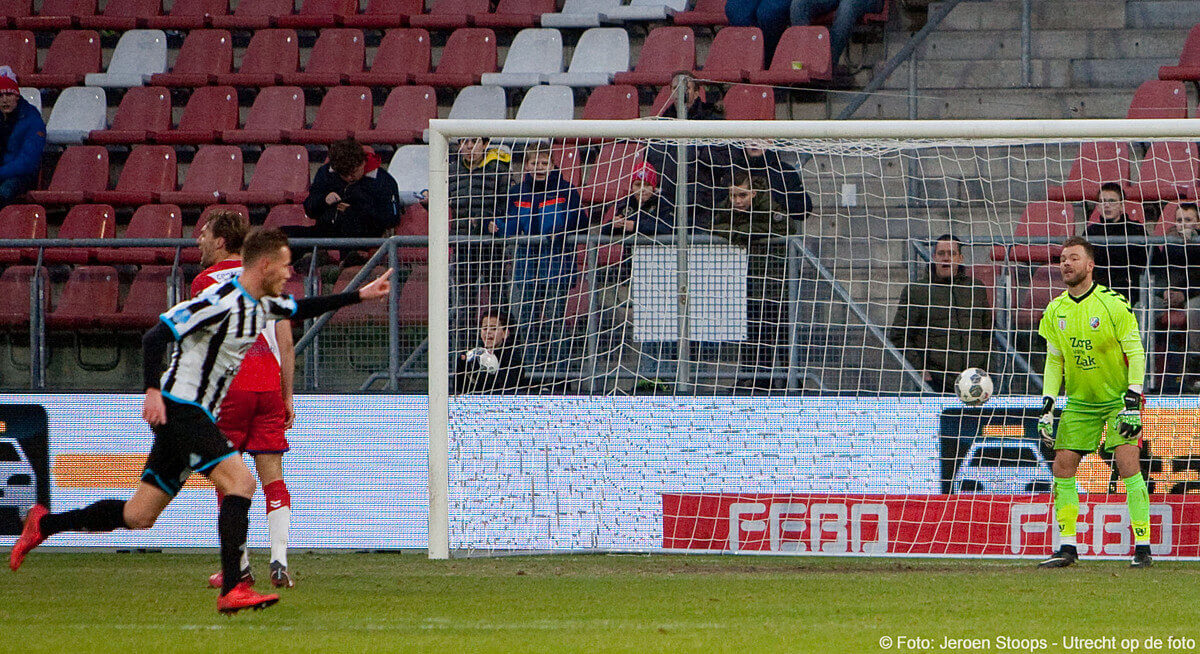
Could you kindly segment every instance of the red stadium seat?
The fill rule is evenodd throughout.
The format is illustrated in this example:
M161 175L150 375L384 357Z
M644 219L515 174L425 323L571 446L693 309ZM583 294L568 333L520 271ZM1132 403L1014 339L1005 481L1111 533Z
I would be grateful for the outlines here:
M120 312L102 313L96 314L96 326L103 329L111 329L120 331L131 330L140 331L148 329L158 322L159 316L170 308L169 292L172 281L170 266L146 265L139 269L131 284Z
M107 150L101 146L69 146L64 151L56 164L48 189L30 191L27 195L35 202L42 204L73 204L85 202L90 193L107 189L109 161Z
M1183 83L1178 81L1165 81L1151 80L1142 83L1137 90L1131 102L1127 115L1127 119L1163 119L1188 118L1188 98L1186 89Z
M1130 158L1127 144L1114 142L1085 142L1080 145L1079 155L1073 162L1065 184L1061 186L1052 186L1048 188L1048 199L1054 201L1093 201L1098 198L1100 186L1106 182L1116 182L1127 186L1130 174Z
M633 142L616 142L603 145L595 158L587 180L580 190L584 203L615 202L627 193L633 174L643 161L643 155L641 145Z
M80 17L79 24L82 28L101 30L124 31L146 26L148 18L162 15L162 0L107 0L103 10L99 15Z
M117 270L109 266L80 266L73 270L54 309L47 314L46 323L48 328L74 330L95 328L99 326L97 314L115 314L118 307L119 285Z
M582 119L589 120L597 120L610 119L617 120L636 119L640 117L640 110L637 90L634 86L626 85L610 85L593 88L582 111Z
M347 83L354 85L371 86L400 86L410 83L415 75L428 73L431 65L431 41L428 32L422 29L392 29L385 34L377 49L369 72L361 72L348 75Z
M236 90L229 86L198 87L192 94L181 116L179 124L176 128L154 132L150 136L156 143L179 145L196 145L216 142L224 131L236 129L238 125L238 98Z
M428 213L424 206L419 203L414 203L406 207L394 232L396 236L428 236ZM397 247L397 257L401 262L414 263L412 262L424 263L428 262L428 245L424 246Z
M1200 163L1197 156L1197 145L1193 142L1171 142L1158 141L1152 142L1139 168L1139 180L1126 195L1127 199L1141 201L1176 200L1183 198L1196 198L1196 182L1200 169Z
M494 28L507 28L511 29L533 27L540 25L542 14L556 12L555 0L500 0L494 13L475 14L473 21L476 26Z
M409 16L409 24L414 27L429 29L452 30L463 28L471 24L474 16L488 13L490 9L489 0L433 0L429 13Z
M454 87L460 88L479 84L482 74L496 72L497 64L496 38L492 30L480 28L455 29L448 39L435 72L415 75L412 82L419 85Z
M339 86L329 89L319 108L310 129L286 130L283 135L286 141L292 143L317 144L326 144L349 137L359 131L370 130L373 111L371 90L365 87Z
M1048 237L1052 239L1061 240L1075 233L1075 213L1072 205L1058 202L1031 202L1026 207L1019 223L1013 232L1016 239L1035 237ZM1013 245L1009 260L1021 262L1049 263L1061 254L1061 245L1051 244ZM1000 261L1005 259L1005 246L993 246L992 259Z
M573 139L563 141L557 141L552 144L550 153L551 161L559 171L562 178L573 186L577 188L582 184L583 170L582 160L579 155L578 142Z
M14 204L0 209L0 240L13 239L47 238L46 210L41 206L34 204ZM28 248L0 248L0 264L9 265L23 261L32 261L36 259L36 249Z
M134 144L147 142L150 134L170 128L172 111L170 95L166 89L155 87L131 87L125 94L113 117L112 125L108 129L92 131L87 138L88 142L98 144Z
M159 192L174 191L177 175L176 155L173 147L157 145L139 145L133 147L120 175L114 190L96 191L88 194L90 202L118 205L137 205L151 203Z
M658 85L669 84L677 73L689 73L696 67L695 46L696 39L690 27L671 26L654 28L647 36L635 67L632 71L615 73L614 83L619 84L646 85Z
M726 27L718 32L712 42L703 69L694 72L693 76L699 79L729 82L737 82L749 79L750 75L763 71L764 55L763 35L758 27Z
M151 204L138 207L122 237L127 239L140 238L182 238L182 212L178 206L171 204ZM96 249L94 259L100 263L130 265L142 265L158 263L168 263L174 260L175 249L170 247L161 248L145 247L121 248Z
M673 22L677 25L704 26L721 26L728 25L728 20L725 11L726 0L696 0L693 9L688 11L678 12L673 15Z
M329 28L342 24L345 17L354 15L357 11L358 5L358 0L304 0L298 13L294 15L288 15L277 17L276 24L280 27L299 29L312 29Z
M82 84L87 74L101 72L101 42L97 32L90 30L65 30L58 33L47 52L40 72L20 79L21 84L39 88L60 88Z
M1141 203L1130 200L1124 201L1124 212L1127 217L1134 222L1145 224L1145 216L1143 207ZM1097 203L1088 218L1088 223L1095 223L1101 221L1101 209L1099 203Z
M1177 66L1165 66L1160 68L1158 76L1160 80L1200 81L1200 24L1196 24L1189 31Z
M63 239L90 239L113 238L115 234L115 211L111 206L104 204L77 204L69 210L56 236ZM95 248L84 248L54 248L46 250L44 257L45 263L60 263L83 264L90 260Z
M263 88L258 94L250 110L243 128L224 131L221 135L221 142L235 144L262 144L281 143L284 130L303 129L305 120L305 97L300 87L279 86Z
M17 28L38 31L48 31L63 30L73 27L78 27L80 19L85 16L94 16L97 8L97 0L44 0L36 16L31 16L15 19L14 24Z
M304 205L296 204L281 204L271 207L263 224L263 228L277 228L287 226L310 226L316 223L306 216Z
M35 276L35 266L9 266L0 277L0 329L11 331L16 330L29 331L31 323L31 287ZM43 287L46 291L41 297L43 315L47 308L50 292L47 269L39 266L36 273L41 279Z
M356 27L364 29L388 29L402 27L406 25L409 16L422 14L424 7L424 0L368 0L364 13L348 16L342 22L347 27Z
M345 82L351 74L362 73L365 59L365 41L362 31L358 29L323 29L311 51L303 72L295 72L283 74L280 82L286 85L323 87L336 86Z
M725 118L731 120L774 120L776 116L774 90L767 86L755 86L740 84L731 86L724 97Z
M396 145L412 143L421 140L430 120L437 117L437 101L435 91L429 86L399 86L392 90L380 111L376 126L372 129L355 132L355 138L363 143L391 144Z
M260 30L270 27L275 19L292 14L294 7L293 0L240 0L231 15L221 16L213 16L210 22L213 27L224 29L239 30Z
M1029 288L1018 293L1018 299L1016 309L1016 322L1020 327L1028 329L1036 329L1039 325L1046 306L1056 297L1067 289L1062 277L1061 271L1057 265L1046 265L1035 269L1032 275Z
M14 27L19 19L25 18L33 15L32 4L32 0L0 0L0 28L9 28Z
M0 52L4 52L4 65L10 66L21 82L25 82L25 77L35 73L37 61L37 48L33 32L26 30L6 30L0 32Z
M231 73L233 58L232 38L227 30L194 30L187 35L181 47L171 72L154 74L149 81L153 85L173 87L200 87L214 82L217 76Z
M749 74L749 81L758 84L787 85L799 85L808 84L814 81L826 81L832 79L832 66L829 34L827 28L820 26L793 26L785 30L776 49L769 68L765 71Z
M309 168L307 152L303 146L295 145L274 145L265 148L256 166L246 190L230 191L225 194L225 200L232 203L245 204L271 205L289 202L301 202L306 197L309 180Z
M207 205L220 201L222 192L230 190L240 190L243 183L243 161L242 152L239 147L230 145L206 145L200 147L188 168L185 180L179 191L166 191L158 194L158 201L166 203L184 205Z
M171 7L166 15L150 17L146 22L146 27L152 29L175 30L197 30L211 25L211 18L215 16L224 16L228 15L229 0L173 0Z
M986 289L989 306L996 308L995 297L995 293L998 287L998 280L1001 275L1001 266L994 264L981 263L972 265L967 267L967 274Z
M299 43L294 30L286 29L260 29L254 33L241 61L241 65L237 73L218 74L215 78L216 84L238 86L270 86L279 84L282 75L297 72L299 63Z

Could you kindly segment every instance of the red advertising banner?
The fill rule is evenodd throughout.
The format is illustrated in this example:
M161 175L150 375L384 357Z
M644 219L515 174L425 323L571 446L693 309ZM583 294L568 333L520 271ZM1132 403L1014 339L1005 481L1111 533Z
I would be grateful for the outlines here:
M1041 556L1053 550L1057 534L1049 495L982 495L705 494L663 494L663 548L687 550L838 554ZM1082 495L1077 530L1079 553L1097 556L1131 556L1133 547L1124 495ZM1184 495L1151 495L1152 551L1157 556L1200 557L1200 497Z

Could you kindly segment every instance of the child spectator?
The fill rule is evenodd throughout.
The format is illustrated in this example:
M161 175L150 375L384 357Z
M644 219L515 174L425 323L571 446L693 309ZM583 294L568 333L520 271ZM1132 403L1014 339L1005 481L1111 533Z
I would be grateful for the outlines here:
M9 66L0 66L0 209L11 204L28 190L36 181L46 140L46 127L38 110L21 96L16 76Z
M508 188L511 155L507 148L490 146L483 138L464 138L458 141L458 156L451 164L449 175L449 201L453 216L452 231L457 236L492 239L487 224L506 213L508 199L501 193ZM454 287L463 291L455 301L457 307L466 309L472 314L484 305L484 292L490 307L503 306L506 302L503 290L504 246L502 242L456 243L454 250Z
M514 394L530 392L529 382L523 373L523 363L517 350L510 341L509 319L507 314L497 309L488 309L479 318L477 346L457 358L454 378L456 394Z

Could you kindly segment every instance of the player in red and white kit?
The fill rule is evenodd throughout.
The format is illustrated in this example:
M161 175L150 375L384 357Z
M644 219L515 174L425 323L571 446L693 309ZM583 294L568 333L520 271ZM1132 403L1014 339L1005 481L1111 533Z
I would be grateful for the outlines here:
M281 319L262 332L246 355L221 406L217 426L238 450L252 455L265 497L271 548L270 577L274 587L292 587L295 583L288 572L287 546L290 523L290 496L283 478L282 457L290 448L284 432L291 427L294 419L293 401L294 353L291 323ZM212 285L226 282L242 273L241 246L249 228L244 217L236 212L213 212L198 238L202 264L207 268L192 281L190 294L194 297ZM243 552L242 577L253 582L247 553ZM209 577L210 586L221 588L222 572Z

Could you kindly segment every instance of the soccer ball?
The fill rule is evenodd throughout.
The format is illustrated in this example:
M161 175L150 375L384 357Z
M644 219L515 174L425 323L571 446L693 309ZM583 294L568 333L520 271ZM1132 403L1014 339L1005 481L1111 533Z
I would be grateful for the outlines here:
M992 395L994 390L993 383L987 372L979 368L968 368L959 375L955 383L955 390L960 400L965 404L971 406L983 405Z

